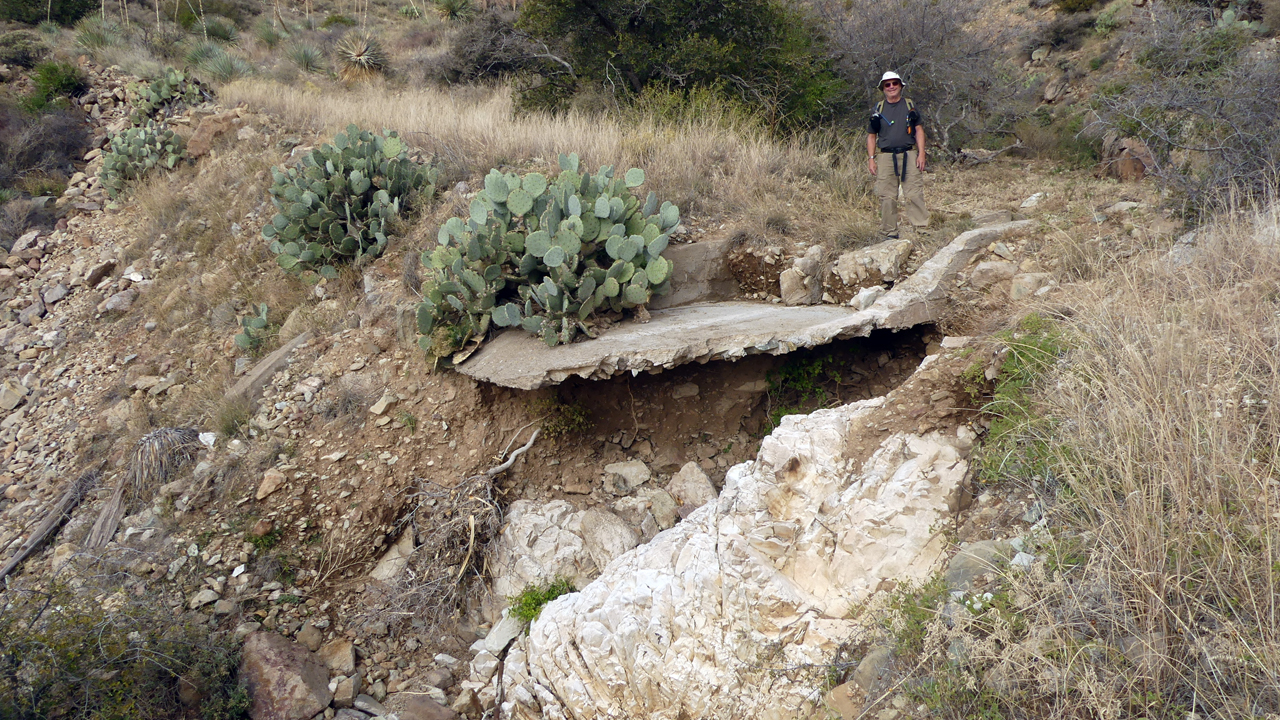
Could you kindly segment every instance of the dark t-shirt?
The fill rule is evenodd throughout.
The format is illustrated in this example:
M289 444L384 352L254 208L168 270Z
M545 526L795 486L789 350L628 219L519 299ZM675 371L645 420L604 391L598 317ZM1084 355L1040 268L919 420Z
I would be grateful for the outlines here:
M895 103L884 102L883 107L880 113L882 117L877 139L877 146L881 149L914 146L916 141L908 132L908 116L909 110L907 100L904 98ZM876 133L874 127L868 127L868 133ZM873 106L872 113L876 112Z

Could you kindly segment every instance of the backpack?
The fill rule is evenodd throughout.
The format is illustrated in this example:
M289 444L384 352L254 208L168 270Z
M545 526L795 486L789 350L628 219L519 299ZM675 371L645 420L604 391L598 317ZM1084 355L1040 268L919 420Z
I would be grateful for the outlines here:
M914 138L914 131L916 127L920 125L920 115L915 108L913 100L909 96L906 100L908 111L908 119L907 132L909 137ZM879 133L879 126L883 108L885 101L881 99L876 105L871 121L872 126L877 134Z

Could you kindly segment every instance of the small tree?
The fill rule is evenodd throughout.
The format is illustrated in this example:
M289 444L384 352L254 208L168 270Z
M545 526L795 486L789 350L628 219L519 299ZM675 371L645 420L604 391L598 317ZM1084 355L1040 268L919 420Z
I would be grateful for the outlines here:
M759 108L772 127L800 127L834 113L842 84L832 71L817 24L803 8L786 0L617 0L606 4L590 0L525 0L517 26L546 51L538 55L545 62L534 72L540 80L526 89L524 97L529 104L556 107L581 86L596 85L615 93L634 95L657 83L671 88L712 87Z

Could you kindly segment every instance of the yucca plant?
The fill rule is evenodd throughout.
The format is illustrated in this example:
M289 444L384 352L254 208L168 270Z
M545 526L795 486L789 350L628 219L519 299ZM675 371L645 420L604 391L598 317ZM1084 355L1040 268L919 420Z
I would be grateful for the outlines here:
M472 0L435 0L435 9L442 19L449 21L466 21L473 17L477 14L477 8Z
M324 72L325 68L324 57L322 51L314 45L299 43L290 47L286 53L289 60L301 70L308 73L319 74Z
M61 27L55 22L47 20L40 22L37 26L37 30L42 34L48 37L57 37L61 32Z
M188 65L195 66L200 66L207 62L226 54L224 50L216 43L206 41L197 44L186 55L185 60Z
M236 56L224 52L220 55L204 62L200 67L208 75L216 81L224 83L252 73L252 68L247 62Z
M258 41L265 47L269 49L274 49L288 34L286 29L282 28L276 28L272 22L265 20L258 22L254 29L254 34Z
M385 72L387 65L387 57L380 43L373 34L352 32L343 37L336 48L340 79L348 83L366 80Z
M97 18L89 18L80 22L76 27L76 45L86 50L93 51L118 44L121 40L119 27L113 23L107 22Z

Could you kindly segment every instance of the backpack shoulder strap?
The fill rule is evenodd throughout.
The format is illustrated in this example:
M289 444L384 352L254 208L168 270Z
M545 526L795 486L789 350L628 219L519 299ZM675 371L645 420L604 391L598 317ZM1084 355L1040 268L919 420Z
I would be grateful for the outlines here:
M883 110L884 100L880 100L876 105L875 110L876 114L881 114Z

